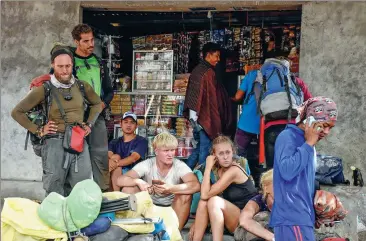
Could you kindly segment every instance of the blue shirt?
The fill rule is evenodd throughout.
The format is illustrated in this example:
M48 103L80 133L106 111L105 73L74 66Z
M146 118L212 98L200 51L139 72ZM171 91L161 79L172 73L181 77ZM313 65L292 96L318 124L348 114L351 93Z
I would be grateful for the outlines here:
M123 136L113 140L109 142L108 150L114 152L112 153L117 154L121 156L121 159L125 158L129 156L134 152L138 153L139 154L141 158L133 164L126 166L131 168L141 160L146 158L145 157L147 152L148 146L148 141L144 138L138 135L136 135L136 137L132 140L128 142L124 142L124 140Z
M268 208L266 203L264 199L263 201L263 194L259 194L257 195L252 198L251 197L251 201L254 201L259 207L259 212L267 211L271 211Z
M260 124L260 116L258 112L257 111L257 105L255 95L254 93L250 96L247 104L244 104L246 98L248 98L248 94L252 91L253 84L257 76L257 70L255 70L248 72L248 73L244 78L242 81L239 89L245 92L245 96L242 109L242 112L240 116L238 124L238 128L246 132L252 133L255 134L259 134Z
M304 137L304 131L295 125L289 124L284 131L281 132L277 138L275 145L274 170L273 176L274 198L274 202L271 214L270 223L270 227L283 226L308 226L313 227L315 220L315 212L313 202L315 191L314 183L315 181L315 148L307 144Z

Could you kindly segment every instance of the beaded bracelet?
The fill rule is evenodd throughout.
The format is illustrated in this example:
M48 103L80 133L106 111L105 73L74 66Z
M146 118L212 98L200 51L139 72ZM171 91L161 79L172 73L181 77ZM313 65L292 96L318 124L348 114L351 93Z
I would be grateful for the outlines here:
M37 137L42 138L43 130L43 126L39 126L36 131L35 134Z

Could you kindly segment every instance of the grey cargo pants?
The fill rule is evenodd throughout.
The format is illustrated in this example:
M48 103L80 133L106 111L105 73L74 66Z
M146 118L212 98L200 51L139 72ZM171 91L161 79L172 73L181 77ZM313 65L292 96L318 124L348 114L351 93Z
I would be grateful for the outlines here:
M90 134L87 139L88 140L93 176L94 181L97 183L103 192L108 190L110 181L109 165L108 160L108 140L106 124L104 119L102 115L99 115L94 125Z
M45 140L45 142L42 148L42 161L43 175L42 179L44 188L46 192L46 197L50 192L55 192L63 196L68 195L67 190L65 190L65 183L69 183L72 189L78 182L88 179L92 179L92 171L88 149L88 144L84 140L84 148L83 152L78 155L69 154L64 150L63 145L63 139L57 138L50 138Z

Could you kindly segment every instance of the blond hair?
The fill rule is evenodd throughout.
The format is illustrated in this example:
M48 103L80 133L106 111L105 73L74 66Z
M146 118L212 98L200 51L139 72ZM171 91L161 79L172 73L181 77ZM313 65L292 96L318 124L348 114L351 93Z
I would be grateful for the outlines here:
M211 155L214 155L215 150L214 150L216 145L221 144L230 144L232 148L232 151L234 156L233 158L233 162L234 162L241 166L246 175L249 176L246 172L245 170L247 163L247 159L243 157L241 157L235 158L236 153L237 151L237 149L234 143L229 137L221 135L217 136L212 142ZM219 166L218 164L214 166L212 170L217 180L218 178L218 172Z
M163 147L168 148L176 149L178 146L178 142L175 136L167 132L162 132L164 133L161 133L156 136L155 137L153 141L153 148L155 149Z
M232 140L228 137L223 135L219 135L219 136L215 138L212 142L211 155L215 154L214 153L214 149L216 145L221 144L230 144L232 148L233 154L236 154L236 147Z
M266 186L273 183L273 169L271 169L263 173L260 179L260 185L263 190L263 186Z

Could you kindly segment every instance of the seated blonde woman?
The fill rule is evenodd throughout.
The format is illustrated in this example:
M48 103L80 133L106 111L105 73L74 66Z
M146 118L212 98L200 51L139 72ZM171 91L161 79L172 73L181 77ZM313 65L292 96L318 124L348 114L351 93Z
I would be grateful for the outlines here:
M179 222L179 229L182 230L188 218L192 197L192 195L200 190L200 185L197 178L186 164L178 159L174 158L176 149L178 145L177 139L169 133L164 132L156 136L153 141L153 148L154 146L156 156L152 158L143 161L134 166L131 170L117 179L117 185L122 188L122 192L131 194L142 191L149 191L154 204L158 206L171 206L177 215Z
M254 220L254 216L258 213L264 211L271 211L273 204L274 199L273 198L273 169L272 169L262 174L261 180L260 182L263 193L257 195L250 200L245 206L241 213L240 218L240 226L249 232L255 235L268 241L272 241L274 237L274 234L262 226L261 224Z
M213 240L218 241L223 239L224 227L232 234L239 223L240 210L244 207L249 200L257 194L254 184L249 178L244 169L234 161L233 156L236 151L233 142L227 136L220 136L212 141L212 155L208 156L206 162L206 166L203 179L201 186L201 199L199 202L195 222L197 225L192 225L190 232L190 239L194 241L200 241L203 237L209 222L211 225ZM217 173L219 178L215 184L211 185L210 180L210 174L212 170ZM217 196L221 194L223 196Z

